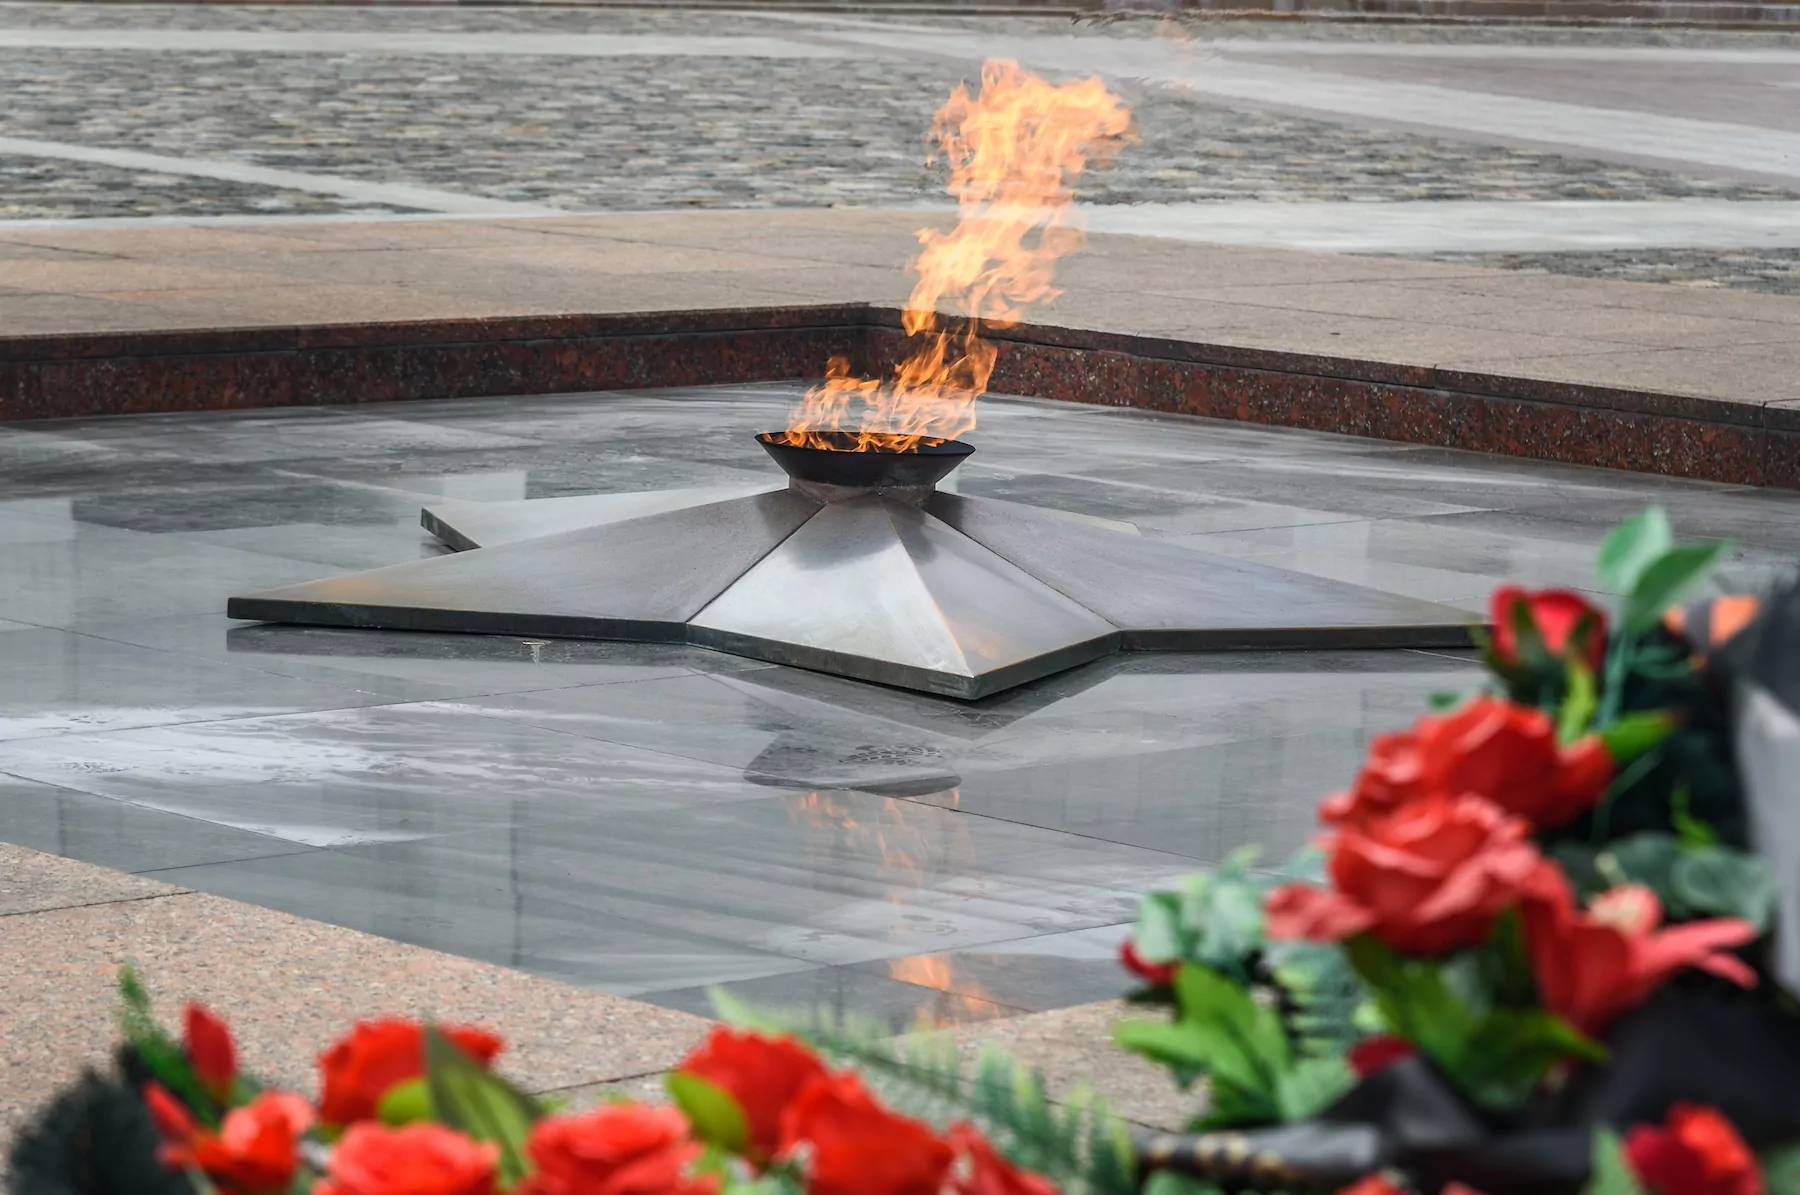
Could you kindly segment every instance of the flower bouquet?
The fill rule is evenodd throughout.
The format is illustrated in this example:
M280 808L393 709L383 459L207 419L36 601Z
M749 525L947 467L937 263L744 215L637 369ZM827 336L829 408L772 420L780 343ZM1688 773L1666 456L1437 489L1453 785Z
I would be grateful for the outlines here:
M17 1140L11 1154L14 1195L1056 1195L1058 1191L1127 1195L1135 1189L1131 1138L1096 1100L1050 1105L1041 1078L987 1052L968 1083L955 1050L945 1040L889 1044L874 1033L810 1020L819 1050L775 1029L717 1029L667 1077L668 1105L619 1100L574 1112L527 1094L494 1070L506 1043L483 1029L391 1019L364 1021L318 1056L318 1098L265 1087L243 1073L230 1029L205 1007L189 1003L179 1039L152 1017L147 992L128 967L122 978L124 1044L114 1074L90 1073L58 1098ZM830 1052L859 1061L868 1076L826 1064ZM758 1014L732 1006L739 1019L758 1022Z
M1734 755L1730 678L1745 656L1772 650L1756 599L1729 596L1682 607L1720 558L1722 546L1679 546L1655 509L1617 528L1599 549L1599 577L1623 598L1612 617L1575 592L1496 591L1482 653L1493 683L1476 696L1443 695L1410 731L1378 736L1350 788L1321 802L1316 844L1273 874L1256 873L1250 850L1175 890L1146 895L1123 961L1145 984L1137 999L1170 1006L1166 1020L1125 1020L1115 1031L1120 1044L1167 1066L1182 1085L1205 1081L1209 1102L1188 1136L1149 1141L1143 1155L1164 1190L1338 1188L1383 1171L1422 1191L1460 1185L1487 1193L1576 1191L1590 1184L1607 1195L1757 1195L1766 1188L1799 1189L1800 1017L1770 948L1776 880L1752 846L1752 825L1783 821L1745 791Z

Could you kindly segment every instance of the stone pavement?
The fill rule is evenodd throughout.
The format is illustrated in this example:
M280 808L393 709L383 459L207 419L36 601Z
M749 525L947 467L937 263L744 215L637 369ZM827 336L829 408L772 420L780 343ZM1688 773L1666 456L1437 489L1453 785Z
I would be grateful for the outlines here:
M222 228L147 227L0 230L0 328L18 335L588 312L650 311L851 301L898 304L911 288L905 269L917 226L949 220L945 214L835 209L810 212L736 212L562 217L525 220L420 220L305 222ZM1064 262L1057 279L1066 292L1032 317L1040 323L1268 349L1759 404L1800 404L1799 298L1503 273L1474 267L1096 234L1085 252Z
M937 200L941 177L921 164L923 134L937 103L987 55L1011 55L1053 75L1099 71L1133 100L1140 141L1082 183L1083 201L1104 207L1157 202L1182 208L1173 222L1203 236L1211 201L1255 201L1276 209L1261 221L1257 243L1305 245L1309 214L1295 212L1296 239L1285 232L1279 208L1338 204L1712 201L1681 221L1697 231L1644 240L1635 215L1564 229L1561 241L1506 240L1509 224L1453 210L1445 228L1475 228L1478 245L1395 246L1383 233L1333 249L1430 255L1486 254L1484 265L1771 290L1793 287L1794 221L1737 213L1800 195L1790 96L1800 74L1796 35L1229 23L1069 22L1065 19L595 10L168 7L5 4L0 7L0 90L14 100L0 116L0 217L15 219L154 218L410 211L520 213L664 208L890 206ZM1556 224L1554 211L1532 211L1532 224Z

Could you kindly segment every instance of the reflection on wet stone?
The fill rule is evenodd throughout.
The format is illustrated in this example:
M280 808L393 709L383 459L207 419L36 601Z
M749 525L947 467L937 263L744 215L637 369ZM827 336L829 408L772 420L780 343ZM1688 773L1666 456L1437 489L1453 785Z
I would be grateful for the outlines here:
M753 662L701 648L559 639L235 626L221 614L225 594L416 557L427 544L417 509L445 497L479 501L765 480L767 458L747 434L787 407L792 390L765 388L407 404L263 419L256 413L75 422L1 431L0 619L36 624L0 632L0 839L396 938L701 1012L712 984L769 1006L822 1004L888 1021L966 1021L1091 1001L1119 990L1110 959L1139 892L1256 840L1275 853L1306 839L1318 795L1343 784L1374 734L1409 722L1430 692L1470 687L1477 671L1465 653L1324 651L1120 655L970 704ZM1500 578L1595 588L1586 555L1601 527L1655 497L1685 534L1732 536L1736 566L1754 572L1793 557L1796 496L1238 426L996 399L973 435L984 459L1031 458L1015 497L1105 516L1287 569L1482 598ZM316 425L333 445L354 441L365 424L391 451L316 454L301 429ZM709 425L716 464L679 457L682 435ZM1060 438L1085 445L1079 461L1037 456ZM343 486L340 522L310 509ZM392 506L406 517L353 523L348 515Z

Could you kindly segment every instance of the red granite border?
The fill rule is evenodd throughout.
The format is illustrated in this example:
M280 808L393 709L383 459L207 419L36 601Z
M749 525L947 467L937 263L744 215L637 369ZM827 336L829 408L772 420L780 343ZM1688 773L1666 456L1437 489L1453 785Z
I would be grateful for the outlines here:
M886 368L906 350L897 311L857 305L535 317L0 339L0 422L116 414L532 394L760 381L817 376L828 357L844 354L861 371ZM1000 333L994 391L1057 400L1133 407L1715 481L1800 489L1800 413L1751 403L1048 326L1022 325Z

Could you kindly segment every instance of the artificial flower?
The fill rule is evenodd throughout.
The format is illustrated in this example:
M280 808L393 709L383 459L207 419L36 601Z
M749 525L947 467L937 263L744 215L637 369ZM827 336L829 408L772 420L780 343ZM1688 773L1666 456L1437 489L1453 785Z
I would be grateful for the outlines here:
M1446 715L1422 717L1410 732L1377 737L1368 760L1350 791L1328 798L1321 806L1321 818L1329 824L1345 825L1382 817L1412 802L1435 796L1477 795L1543 829L1562 825L1596 804L1614 775L1614 763L1597 735L1565 746L1559 743L1553 720L1545 712L1492 697L1479 697Z
M1145 960L1137 950L1133 941L1127 940L1122 945L1120 951L1120 961L1124 968L1141 979L1151 987L1164 988L1172 986L1179 966L1178 961L1158 963Z
M807 1195L939 1195L954 1159L952 1148L921 1122L895 1114L877 1103L854 1074L840 1073L813 1079L784 1112L782 1131L783 1154L804 1154Z
M1057 1186L1044 1177L1016 1166L1002 1156L979 1130L964 1122L951 1126L948 1139L956 1155L956 1170L951 1185L957 1195L1058 1195Z
M1404 1038L1392 1035L1379 1035L1361 1039L1349 1047L1345 1055L1345 1060L1359 1079L1366 1079L1382 1070L1417 1053L1416 1047Z
M1641 1184L1654 1195L1764 1195L1765 1181L1754 1154L1725 1116L1709 1107L1678 1103L1671 1108L1662 1126L1633 1126L1626 1134L1622 1142L1625 1159Z
M678 1072L701 1079L729 1095L745 1118L747 1133L744 1154L760 1166L780 1148L782 1113L809 1082L826 1074L825 1067L812 1052L790 1037L778 1037L718 1028L676 1068Z
M1337 941L1367 932L1399 953L1437 956L1484 941L1498 915L1516 903L1540 863L1526 823L1479 796L1458 796L1419 801L1366 824L1345 826L1333 837L1327 869L1332 888L1290 884L1269 894L1266 904L1268 934L1273 938Z
M1581 594L1560 588L1531 591L1515 586L1504 586L1495 590L1490 598L1490 620L1493 626L1491 645L1494 657L1507 667L1520 665L1516 620L1523 609L1551 658L1562 661L1574 653L1592 674L1598 672L1605 657L1607 633L1605 613Z
M320 1116L325 1124L341 1126L374 1118L381 1098L396 1085L425 1075L424 1030L420 1023L399 1019L381 1019L356 1023L352 1031L319 1057L322 1080ZM501 1038L478 1028L439 1026L437 1031L484 1066L489 1064L505 1048Z
M185 1144L200 1131L198 1123L188 1109L162 1085L153 1081L144 1086L143 1097L148 1111L159 1134L167 1144Z
M205 1173L222 1195L280 1195L288 1190L300 1168L299 1141L314 1120L313 1110L304 1098L291 1093L263 1092L248 1104L226 1112L217 1134L201 1128L168 1091L153 1083L146 1088L145 1097L153 1119L166 1142L159 1151L160 1161L174 1169L197 1169Z
M1632 884L1603 893L1585 913L1577 910L1567 877L1553 865L1546 864L1535 877L1522 911L1526 942L1542 1004L1588 1035L1600 1032L1618 1015L1642 1003L1677 971L1697 968L1748 988L1756 983L1756 972L1728 951L1756 939L1757 930L1741 919L1708 919L1661 928L1662 908L1653 890Z
M230 1105L236 1085L238 1067L234 1041L226 1023L197 1002L186 1005L184 1020L184 1045L193 1071L208 1094L221 1105Z
M720 1184L719 1176L689 1174L705 1147L691 1137L687 1121L677 1109L633 1104L606 1105L582 1115L546 1118L534 1126L526 1146L536 1169L518 1195L714 1195Z
M418 1123L395 1129L372 1123L352 1125L332 1152L327 1177L315 1186L313 1195L498 1195L496 1175L500 1147L491 1143L480 1143L436 1123Z
M1398 1186L1383 1173L1375 1173L1366 1176L1355 1183L1340 1190L1339 1195L1407 1195L1405 1188ZM1481 1195L1481 1193L1463 1183L1452 1181L1442 1187L1438 1195Z

